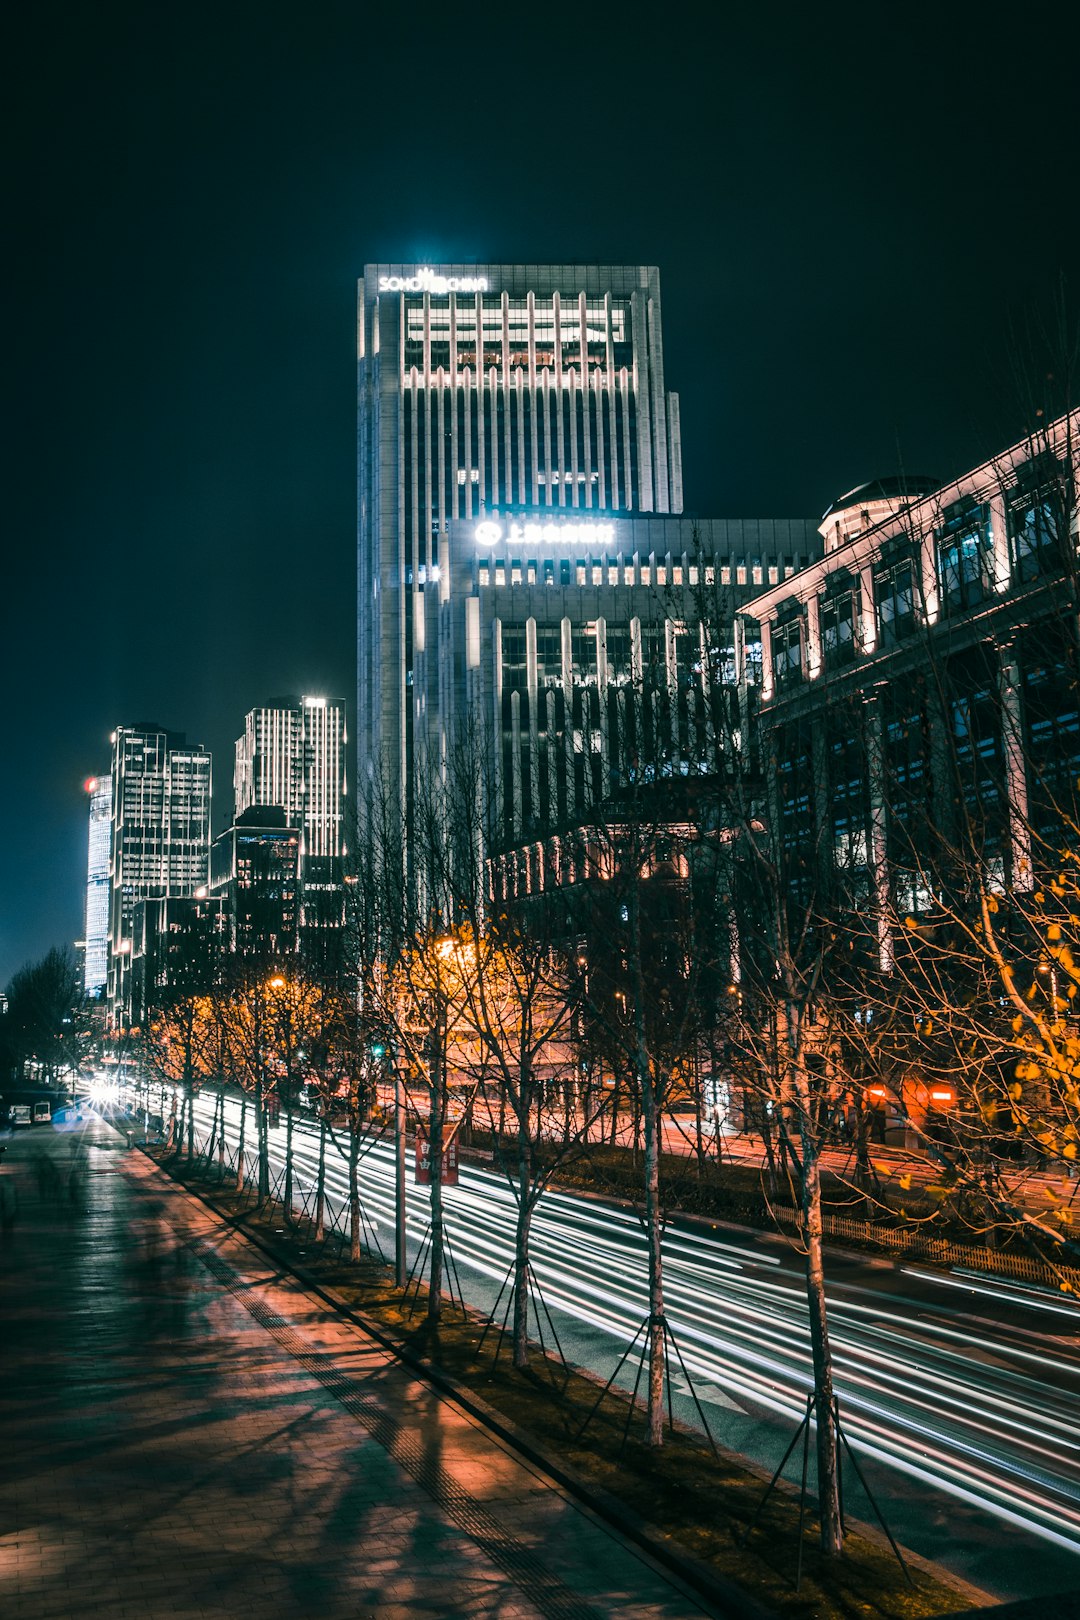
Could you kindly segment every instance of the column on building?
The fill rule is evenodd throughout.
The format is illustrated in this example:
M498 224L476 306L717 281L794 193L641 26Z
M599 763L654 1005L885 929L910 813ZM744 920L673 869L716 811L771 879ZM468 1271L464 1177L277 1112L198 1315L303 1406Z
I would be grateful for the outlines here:
M868 784L869 820L869 862L877 936L879 964L883 971L889 971L893 961L893 944L891 930L891 904L887 836L887 786L885 772L880 694L874 692L866 698L863 711L864 739Z
M1024 739L1020 671L1016 636L997 644L999 669L998 690L1008 806L1010 848L1008 870L1012 888L1021 893L1034 887L1033 857L1030 826L1026 755Z

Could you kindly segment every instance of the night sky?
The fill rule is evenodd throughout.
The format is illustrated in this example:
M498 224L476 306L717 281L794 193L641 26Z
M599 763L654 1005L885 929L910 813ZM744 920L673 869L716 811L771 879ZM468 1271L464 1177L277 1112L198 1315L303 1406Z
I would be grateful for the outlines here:
M354 711L355 283L365 261L646 262L661 266L667 383L681 394L686 510L714 516L814 516L844 489L884 471L960 472L1016 436L1025 423L1009 345L1049 311L1060 272L1080 280L1076 167L1076 6L579 6L220 3L216 6L34 1L9 24L6 157L9 405L0 640L9 716L0 805L0 986L23 961L82 934L87 776L106 767L111 728L152 718L215 750L216 831L230 814L232 745L247 707L289 690L345 695Z

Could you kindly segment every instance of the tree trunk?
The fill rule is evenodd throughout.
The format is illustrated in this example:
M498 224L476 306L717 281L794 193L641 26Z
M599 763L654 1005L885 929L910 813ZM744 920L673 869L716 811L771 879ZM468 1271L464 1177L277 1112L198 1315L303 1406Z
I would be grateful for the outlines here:
M532 1210L531 1152L527 1134L527 1104L526 1100L524 1126L519 1136L517 1210L514 1263L513 1325L513 1367L524 1371L529 1366L528 1325L529 1246Z
M247 1096L245 1091L241 1098L241 1104L238 1143L235 1179L235 1185L237 1192L242 1192L244 1187L246 1136Z
M802 1226L806 1255L806 1281L815 1393L817 1473L821 1550L828 1558L840 1555L844 1536L840 1513L838 1467L838 1440L834 1403L833 1368L828 1328L823 1256L823 1225L819 1149L815 1126L815 1108L803 1055L802 1010L791 987L790 965L785 963L784 1046L784 1070L787 1109L780 1125L781 1146L786 1148L801 1179ZM800 1136L798 1154L788 1140L786 1124L793 1113Z
M693 1094L696 1155L699 1176L706 1162L706 1145L704 1126L702 1086L699 1057L695 1047L693 1071Z
M431 1250L427 1317L430 1323L435 1326L441 1317L444 1267L444 1219L442 1177L444 1098L441 1026L433 1030L430 1078L431 1103L429 1117L430 1212L431 1220Z
M354 1110L350 1108L349 1185L349 1212L350 1258L353 1262L358 1262L361 1256L360 1225L360 1203L358 1174L360 1139L359 1134L359 1121Z
M325 1117L320 1113L319 1146L316 1196L315 1233L316 1240L321 1241L325 1235L325 1166L326 1126Z
M823 1257L823 1229L819 1164L815 1144L810 1142L808 1128L802 1137L803 1179L803 1221L806 1250L806 1279L817 1416L816 1439L821 1549L826 1556L840 1555L843 1541L838 1484L838 1437L835 1424L833 1369L827 1317Z
M293 1213L294 1172L293 1161L293 1115L291 1091L291 1079L287 1075L286 1080L285 1107L286 1111L286 1145L284 1191L284 1211L286 1223L291 1225Z
M265 1085L261 1075L256 1082L256 1112L258 1175L258 1203L260 1207L269 1200L270 1189L268 1142L268 1127Z
M645 995L641 949L639 898L635 884L630 909L631 933L630 964L633 980L636 1087L634 1096L636 1149L639 1117L643 1125L644 1139L645 1228L647 1245L649 1313L648 1340L648 1397L647 1414L648 1444L656 1449L663 1445L664 1385L666 1366L666 1324L664 1311L661 1210L659 1176L659 1084L650 1059L644 1009Z
M642 1077L642 1109L644 1129L645 1171L645 1224L648 1255L649 1330L648 1385L648 1443L658 1448L663 1445L664 1385L666 1354L662 1257L662 1237L659 1177L659 1124L655 1090L647 1071Z

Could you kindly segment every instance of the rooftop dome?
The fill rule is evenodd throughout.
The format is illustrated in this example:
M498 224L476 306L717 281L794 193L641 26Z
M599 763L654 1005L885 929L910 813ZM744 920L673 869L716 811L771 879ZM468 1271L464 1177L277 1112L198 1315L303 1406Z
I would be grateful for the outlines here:
M938 481L922 475L904 475L872 480L851 490L834 502L823 515L819 528L827 553L837 549L859 534L869 530L897 515L914 502L938 488Z
M823 524L833 515L856 508L862 510L882 501L892 505L909 503L931 493L939 487L938 480L922 475L906 475L875 479L854 488L833 502L822 516Z

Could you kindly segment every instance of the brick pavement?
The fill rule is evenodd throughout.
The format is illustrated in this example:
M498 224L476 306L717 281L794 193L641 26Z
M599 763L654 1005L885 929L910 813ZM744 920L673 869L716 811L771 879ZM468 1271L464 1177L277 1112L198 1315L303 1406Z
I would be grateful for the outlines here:
M691 1597L453 1403L437 1394L213 1217L100 1121L71 1132L25 1131L11 1141L2 1173L19 1192L19 1216L0 1246L0 1611L7 1620L64 1620L74 1616L226 1620L304 1616L393 1619L458 1615L473 1620L678 1620L704 1612Z

